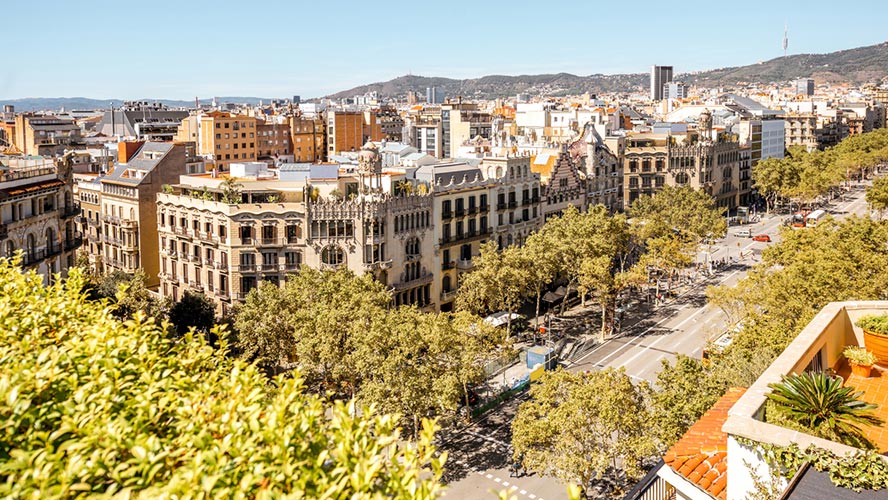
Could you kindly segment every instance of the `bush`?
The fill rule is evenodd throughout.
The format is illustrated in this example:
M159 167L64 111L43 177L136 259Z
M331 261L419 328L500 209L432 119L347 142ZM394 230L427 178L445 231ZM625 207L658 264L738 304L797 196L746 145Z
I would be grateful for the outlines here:
M359 411L353 404L337 403L331 408L320 398L305 394L300 377L277 378L269 391L266 379L255 367L226 357L224 343L214 351L201 336L170 340L158 325L139 311L127 322L113 317L107 303L89 301L82 292L83 278L75 269L67 282L44 287L37 273L22 274L15 263L0 261L0 379L0 498L54 498L96 495L151 498L268 498L288 495L301 498L437 498L442 463L433 456L434 425L428 421L416 443L406 447L400 438L396 417L376 414L371 407Z

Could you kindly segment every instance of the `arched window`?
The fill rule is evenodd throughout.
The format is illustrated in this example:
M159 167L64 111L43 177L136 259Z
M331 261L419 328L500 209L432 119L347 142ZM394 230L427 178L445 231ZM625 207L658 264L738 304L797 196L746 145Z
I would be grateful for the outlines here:
M56 245L56 240L55 233L54 229L50 227L46 229L45 236L46 240L45 244L47 253L51 253L54 249Z
M682 172L676 174L675 179L676 184L679 185L686 185L689 181L689 177L686 173Z
M412 238L407 240L405 247L405 254L408 256L414 256L419 255L420 251L420 241L416 238Z
M29 256L36 256L36 239L33 234L28 234L26 240L26 250Z
M445 276L442 281L442 287L444 292L448 292L452 291L452 284L450 276Z
M322 251L321 259L323 264L334 266L341 265L344 261L345 256L343 250L339 246L333 245L325 247Z
M725 167L723 170L723 179L731 179L732 175L732 171L731 167Z

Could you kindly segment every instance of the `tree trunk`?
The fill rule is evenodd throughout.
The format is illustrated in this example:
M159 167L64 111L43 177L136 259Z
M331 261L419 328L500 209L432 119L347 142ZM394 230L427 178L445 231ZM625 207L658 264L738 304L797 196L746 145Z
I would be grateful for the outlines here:
M541 291L542 287L537 287L536 294L536 302L535 313L536 327L535 334L539 332L539 328L540 326L539 322L541 297Z

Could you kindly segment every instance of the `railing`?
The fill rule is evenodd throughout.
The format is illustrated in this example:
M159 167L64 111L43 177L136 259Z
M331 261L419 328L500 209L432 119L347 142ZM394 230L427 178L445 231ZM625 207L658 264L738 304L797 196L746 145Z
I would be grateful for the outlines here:
M250 237L243 238L243 236L240 240L242 245L251 245L254 243L254 239Z
M433 276L431 273L425 272L420 276L410 280L397 283L393 286L397 290L403 290L413 288L420 285L430 283L433 281Z
M101 217L101 220L108 223L115 224L120 224L121 220L119 217L109 216L111 215L104 215L104 213Z
M441 238L440 239L440 244L445 244L449 243L452 239L452 237L448 235Z
M277 263L273 264L261 264L260 266L260 270L263 271L277 271L279 268Z
M517 202L513 200L510 200L508 203L508 208L514 208L517 206Z
M504 210L507 206L505 202L501 203L497 203L497 210Z
M62 219L73 217L81 214L81 207L79 203L74 203L74 204L62 207L60 210L60 214Z
M473 267L473 263L471 259L459 259L456 264L457 269L466 270L470 269Z
M455 263L452 261L448 262L446 262L442 263L442 270L447 270L452 269L455 267Z
M178 226L174 228L174 232L179 235L188 236L188 228L179 226Z
M298 270L302 264L297 262L292 262L294 263L286 263L283 267L284 270L289 271L294 270Z
M276 238L261 238L258 242L260 247L261 246L283 246L283 245L282 241Z
M451 211L446 211L442 213L442 219L447 220L447 219L451 219L453 216L453 212Z
M478 212L478 208L475 206L469 206L467 212L470 215L476 214Z
M489 209L489 205L487 204L481 204L479 210L482 212L488 211Z
M444 302L448 302L456 298L457 294L457 290L452 290L450 291L442 291L441 296L441 301Z
M221 298L226 299L228 299L229 295L229 293L227 290L223 290L218 288L214 288L213 290L214 294Z
M465 216L465 212L466 213L464 208L457 208L455 212L455 216L457 217L461 217Z
M25 252L22 256L22 265L27 266L34 265L41 261L45 258L45 250L33 250L29 252Z
M254 264L243 264L236 267L236 270L240 272L255 272L257 266Z
M79 233L75 233L75 235L71 238L66 239L65 244L65 250L68 251L77 248L81 246L83 241L82 235Z

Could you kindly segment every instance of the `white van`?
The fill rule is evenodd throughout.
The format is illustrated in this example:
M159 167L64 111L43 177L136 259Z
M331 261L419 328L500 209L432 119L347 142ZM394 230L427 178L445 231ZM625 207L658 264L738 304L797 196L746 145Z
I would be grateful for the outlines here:
M735 232L735 236L743 238L748 238L752 237L752 233L750 229L740 229Z

